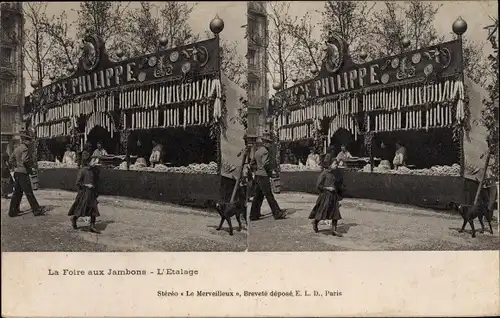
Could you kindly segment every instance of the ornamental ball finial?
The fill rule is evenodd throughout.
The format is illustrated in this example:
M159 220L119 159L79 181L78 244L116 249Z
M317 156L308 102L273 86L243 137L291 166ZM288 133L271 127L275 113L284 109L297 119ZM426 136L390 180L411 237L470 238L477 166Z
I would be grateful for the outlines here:
M408 48L409 47L411 43L408 37L405 36L402 40L402 44L404 48Z
M221 20L217 14L211 21L209 26L211 31L215 34L217 34L221 33L224 28L224 22L222 19Z
M359 54L359 56L363 61L366 60L367 56L367 54L363 49Z
M460 17L458 17L453 24L452 27L453 32L459 36L464 34L467 30L467 22Z
M124 56L124 53L122 49L118 49L116 52L116 56L120 59Z
M166 36L162 36L161 38L160 36L159 42L160 46L164 47L167 46L168 42L168 38Z
M39 81L35 80L32 80L30 84L31 84L32 88L34 88L34 89L38 87L40 85Z

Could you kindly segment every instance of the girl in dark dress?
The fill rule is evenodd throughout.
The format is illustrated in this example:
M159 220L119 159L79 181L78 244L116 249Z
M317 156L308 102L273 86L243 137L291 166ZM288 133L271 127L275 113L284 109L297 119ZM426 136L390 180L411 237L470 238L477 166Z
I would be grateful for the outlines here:
M79 172L77 178L77 183L78 192L74 202L69 211L68 215L71 216L72 227L77 230L77 219L80 217L90 217L90 232L99 233L99 232L95 227L96 219L100 214L98 208L98 203L97 199L98 195L99 171L97 167L92 167L89 165L91 158L90 153L84 152L81 159L82 167Z
M318 225L321 220L332 220L332 234L335 236L343 236L337 232L337 228L338 220L342 219L339 208L339 201L341 200L342 188L342 178L336 167L336 161L327 159L322 163L323 170L318 178L317 187L320 192L316 203L308 218L313 220L313 229L317 234L318 230Z

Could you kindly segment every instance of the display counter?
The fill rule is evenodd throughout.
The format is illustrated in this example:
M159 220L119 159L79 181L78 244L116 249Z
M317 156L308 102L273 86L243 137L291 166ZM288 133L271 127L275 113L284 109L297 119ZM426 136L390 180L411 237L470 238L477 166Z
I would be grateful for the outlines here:
M440 176L370 173L364 172L343 170L346 197L370 199L429 208L446 209L449 202L456 202L470 204L473 202L477 187L477 183L458 176ZM303 171L285 172L281 171L280 175L282 191L301 192L315 194L319 193L315 185L320 171Z
M221 200L229 201L235 182L236 181L214 174L163 172L141 171L132 171L100 168L100 191L101 195L119 196L158 201L205 208L210 201ZM70 191L76 191L76 181L78 169L72 168L41 168L38 170L39 184L40 189L58 189Z

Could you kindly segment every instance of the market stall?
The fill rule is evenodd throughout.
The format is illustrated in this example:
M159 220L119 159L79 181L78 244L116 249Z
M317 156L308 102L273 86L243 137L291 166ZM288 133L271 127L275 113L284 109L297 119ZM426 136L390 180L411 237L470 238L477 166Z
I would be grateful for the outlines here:
M77 171L77 164L61 164L59 157L66 144L71 144L74 151L81 151L87 142L94 147L98 141L109 154L98 157L101 170L102 194L117 195L195 205L205 205L207 201L227 198L231 195L238 164L237 154L244 146L244 128L230 120L238 108L239 99L246 93L220 72L220 51L218 33L222 32L223 22L217 17L209 24L215 38L171 49L165 49L166 38L160 39L160 46L157 52L143 56L124 59L122 52L117 52L118 60L114 61L109 58L103 42L94 36L85 39L85 48L78 67L73 74L35 91L30 114L32 128L37 136L36 141L40 187L74 190ZM164 146L160 164L150 165L147 161L155 143ZM139 140L144 153L138 155L134 152Z
M312 79L277 92L275 99L274 127L279 138L281 149L290 149L288 144L307 139L314 149L334 149L337 154L341 144L347 145L352 156L343 168L347 196L372 199L429 207L444 207L451 201L471 204L477 188L478 172L485 165L482 156L487 152L486 138L476 132L482 129L481 117L482 97L488 96L485 91L464 77L461 39L411 51L373 61L356 63L351 58L343 39L333 36L327 44L327 51L321 71ZM281 166L282 190L316 193L315 183L320 169L289 164ZM402 144L407 150L407 163L396 170L391 166L396 144ZM454 26L454 31L461 36L466 29ZM391 152L390 158L384 158L383 150ZM359 57L365 60L367 54L360 52ZM347 132L348 137L338 135ZM470 138L480 138L477 142Z

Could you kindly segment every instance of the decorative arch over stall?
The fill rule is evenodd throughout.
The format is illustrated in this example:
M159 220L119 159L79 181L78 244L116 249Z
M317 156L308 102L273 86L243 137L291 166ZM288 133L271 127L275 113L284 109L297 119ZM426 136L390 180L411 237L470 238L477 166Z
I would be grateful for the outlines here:
M110 189L104 191L110 194L137 196L147 198L177 202L192 201L197 198L185 197L195 193L203 201L219 199L222 190L222 176L231 177L235 167L228 167L227 162L237 162L230 157L234 151L226 151L228 147L244 147L244 140L227 142L226 131L231 125L226 117L237 105L238 96L227 101L226 90L232 83L221 74L219 34L224 26L223 21L217 17L210 23L214 38L166 50L166 38L160 39L159 51L139 57L123 58L123 52L116 52L119 60L112 60L106 52L105 43L95 36L84 38L84 49L76 70L69 76L34 90L29 116L31 129L36 133L36 141L51 140L62 136L73 139L80 150L88 140L90 132L102 127L109 135L110 140L116 144L115 150L123 161L130 153L131 135L148 132L156 141L165 142L166 154L164 161L170 163L149 184L160 187L157 192L151 188L149 194L130 194L131 189ZM199 157L197 161L185 162L193 156L183 155L191 151L196 154L204 151L186 138L196 138L205 144L212 145L211 154ZM136 179L146 178L146 171L122 171L114 169L102 169L115 175L108 177L120 183L118 173L142 173ZM75 181L69 179L46 187L72 188ZM200 186L182 187L182 179L199 180ZM43 170L40 174L41 186L51 178L43 178ZM168 177L171 183L160 186ZM199 188L200 193L185 190ZM204 194L202 188L211 189ZM126 183L125 187L131 187L131 183ZM206 182L207 175L213 175ZM154 169L146 167L151 173ZM183 161L178 158L184 156Z
M326 51L321 70L315 72L314 78L277 92L274 99L274 128L280 141L284 145L302 140L312 140L326 150L332 143L332 136L340 129L348 130L353 138L354 155L364 160L365 168L344 172L353 175L351 183L347 177L352 196L369 198L426 206L447 201L470 202L470 185L466 187L466 155L464 151L464 144L471 129L470 122L471 107L478 108L481 104L469 105L468 88L464 83L464 73L461 36L467 28L454 26L454 31L459 35L459 39L371 61L365 61L367 54L362 51L359 55L362 61L358 64L351 59L345 41L334 35L326 43ZM379 177L379 173L365 173L374 171L373 144L374 139L390 141L402 140L408 151L408 161L415 167L396 171L388 171ZM314 184L312 180L302 182L298 180L299 171L287 182L287 171L282 176L285 191L288 184ZM435 193L425 191L424 186L416 188L416 185L435 182L436 187L425 185ZM399 181L404 179L399 188L393 188ZM447 187L451 178L456 186ZM386 188L380 178L386 178ZM443 195L436 195L442 187ZM377 179L378 185L369 181ZM356 189L358 182L364 185ZM416 190L409 195L408 189ZM305 191L296 188L290 190Z

